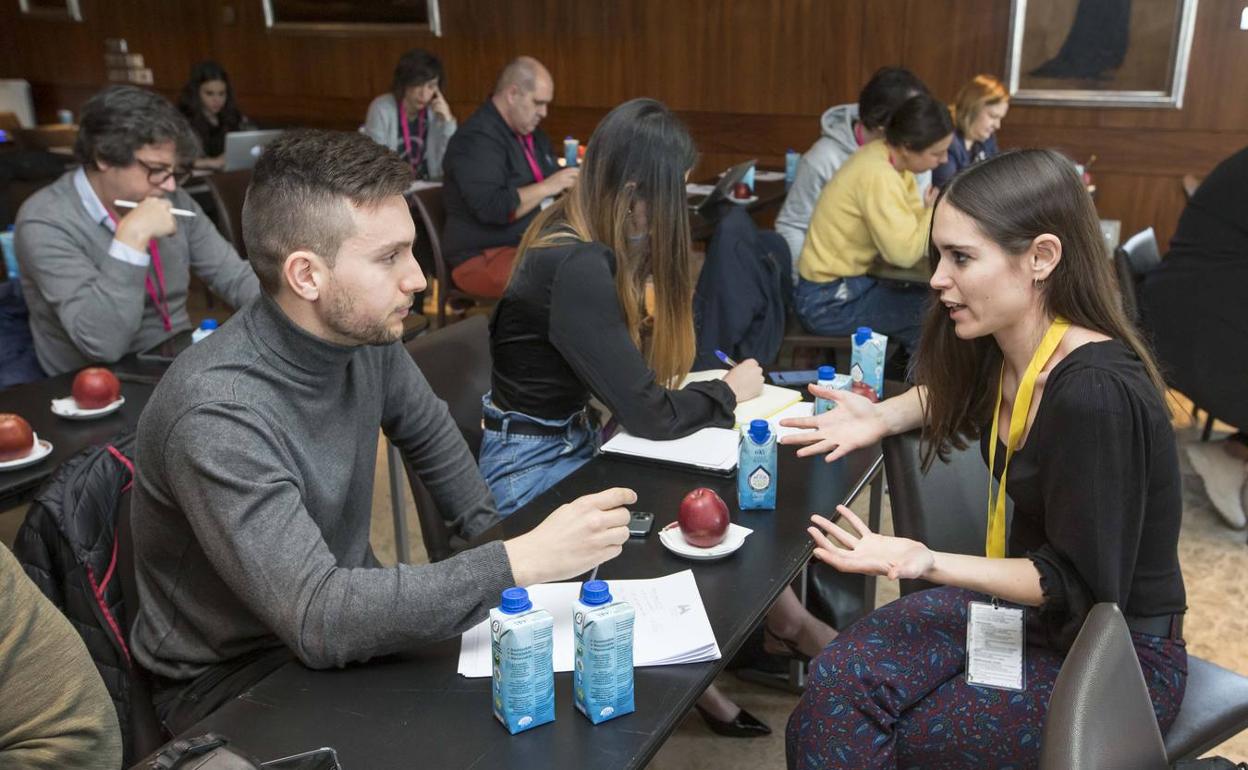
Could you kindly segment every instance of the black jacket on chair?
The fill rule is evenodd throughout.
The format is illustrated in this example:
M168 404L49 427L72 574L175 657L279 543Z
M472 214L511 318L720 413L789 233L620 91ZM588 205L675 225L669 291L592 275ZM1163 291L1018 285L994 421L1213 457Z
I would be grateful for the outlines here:
M734 206L726 212L716 226L707 251L705 263L695 289L693 307L697 346L694 370L723 367L714 352L719 349L738 362L753 357L764 366L774 361L782 343L785 327L785 284L789 282L789 259L787 243L775 232L761 232L743 209ZM719 204L722 209L732 204Z
M35 497L19 530L13 551L26 573L55 606L61 609L82 637L114 702L126 750L126 765L137 758L130 755L133 728L130 714L131 662L127 641L127 620L118 560L117 532L119 505L128 503L128 490L134 480L133 454L134 450L133 434L125 434L110 445L98 446L82 451L62 464Z

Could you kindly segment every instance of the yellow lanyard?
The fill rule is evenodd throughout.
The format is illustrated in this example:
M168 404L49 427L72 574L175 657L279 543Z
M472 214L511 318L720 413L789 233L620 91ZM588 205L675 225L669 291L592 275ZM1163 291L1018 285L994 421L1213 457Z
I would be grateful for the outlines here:
M1015 450L1022 439L1031 405L1035 383L1041 370L1057 348L1070 325L1069 321L1059 317L1054 319L1035 352L1019 383L1012 407L1005 458L995 500L992 487L992 472L995 468L995 459L998 440L999 421L1004 375L1004 360L998 383L998 392L993 417L989 453L988 520L986 540L986 553L989 558L1004 558L1006 545L1006 486L1009 463Z

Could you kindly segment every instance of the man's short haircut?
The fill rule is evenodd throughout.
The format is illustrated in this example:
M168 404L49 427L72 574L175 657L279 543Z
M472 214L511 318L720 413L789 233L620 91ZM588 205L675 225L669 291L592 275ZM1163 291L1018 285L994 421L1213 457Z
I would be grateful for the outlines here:
M538 74L545 68L535 58L527 56L520 56L508 63L501 72L495 84L494 94L500 94L512 85L517 85L525 94L536 90Z
M895 67L883 67L876 71L863 88L859 96L859 119L866 129L873 131L883 128L888 122L893 113L910 97L923 93L929 93L926 85L913 73L907 69Z
M340 247L355 231L348 203L358 207L371 207L390 197L401 196L412 182L411 167L396 154L357 132L337 132L321 130L291 130L268 145L255 166L242 211L242 231L247 254L264 290L274 296L281 285L281 270L288 255L301 249L318 254L331 268Z
M199 141L187 121L172 104L159 94L133 86L113 86L94 94L83 106L79 120L79 129L74 148L75 157L86 169L94 168L99 160L110 165L124 167L132 164L137 150L147 145L174 142L178 165L190 164L200 153Z

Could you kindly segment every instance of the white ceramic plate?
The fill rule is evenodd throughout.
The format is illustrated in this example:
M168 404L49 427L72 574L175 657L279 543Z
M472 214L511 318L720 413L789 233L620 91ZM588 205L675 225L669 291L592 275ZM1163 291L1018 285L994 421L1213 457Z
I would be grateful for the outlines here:
M16 469L32 465L46 458L53 451L53 445L48 441L39 439L36 434L34 449L28 456L15 460L4 462L0 462L0 471Z
M736 551L744 544L746 538L754 530L731 522L723 541L717 545L709 548L696 547L687 543L676 522L672 522L659 531L660 541L667 549L683 557L695 560L715 560L726 556Z
M731 195L726 196L726 200L738 205L748 205L758 200L758 195L752 195L748 198L743 199L739 199Z
M53 399L51 403L51 411L58 416L73 420L90 420L110 414L118 410L125 402L124 396L120 396L117 400L104 407L96 409L80 409L71 396L58 399Z

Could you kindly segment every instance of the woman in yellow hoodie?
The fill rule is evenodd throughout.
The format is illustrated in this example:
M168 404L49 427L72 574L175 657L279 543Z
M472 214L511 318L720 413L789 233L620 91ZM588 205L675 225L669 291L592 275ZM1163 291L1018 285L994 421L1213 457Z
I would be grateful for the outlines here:
M879 282L865 274L876 255L899 267L911 267L923 257L931 219L931 204L938 190L930 189L923 200L918 195L915 175L942 165L953 137L953 126L946 106L928 94L918 94L905 101L887 122L884 137L861 147L837 172L821 192L799 260L800 278L795 297L796 310L805 328L812 333L830 336L849 335L859 326L869 326L900 341L909 351L917 344L923 306L929 293L924 285L913 289Z

